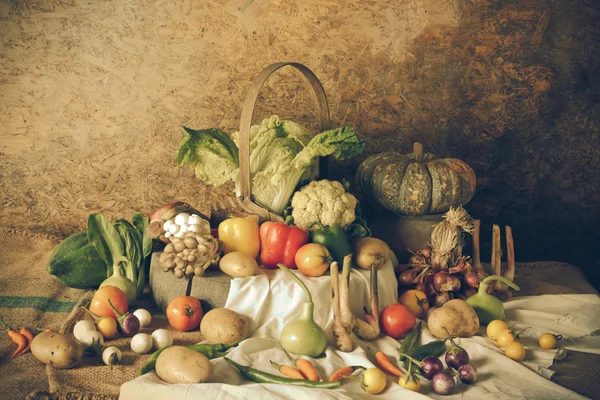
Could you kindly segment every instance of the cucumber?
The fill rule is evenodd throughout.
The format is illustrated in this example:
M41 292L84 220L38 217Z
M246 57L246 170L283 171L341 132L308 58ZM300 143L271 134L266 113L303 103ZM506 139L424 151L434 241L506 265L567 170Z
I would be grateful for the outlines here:
M93 246L88 242L87 233L83 231L68 237L59 244L53 251L46 269L49 274L53 275L64 285L68 287L81 289L96 288L107 278L107 267L104 261L100 257Z

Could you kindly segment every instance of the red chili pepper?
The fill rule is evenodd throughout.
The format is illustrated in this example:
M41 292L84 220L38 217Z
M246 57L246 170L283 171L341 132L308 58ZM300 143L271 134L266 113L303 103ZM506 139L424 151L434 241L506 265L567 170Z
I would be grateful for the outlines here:
M300 228L286 225L285 223L269 222L264 222L260 227L261 250L260 259L265 268L270 269L278 269L277 264L281 263L292 269L296 268L295 261L295 255L299 248L308 242L309 236L308 232Z

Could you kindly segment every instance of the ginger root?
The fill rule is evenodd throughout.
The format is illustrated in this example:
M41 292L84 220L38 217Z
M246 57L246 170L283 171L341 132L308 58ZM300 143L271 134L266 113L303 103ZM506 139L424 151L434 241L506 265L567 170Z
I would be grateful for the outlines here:
M370 305L371 309L370 313L365 315L365 320L359 318L352 314L350 307L349 296L349 291L351 260L352 255L347 255L344 259L342 270L342 278L340 283L338 269L338 263L334 262L330 265L332 286L332 298L334 317L334 321L333 330L337 348L341 351L348 352L352 351L353 345L351 337L351 332L364 339L369 340L375 339L380 334L379 321L378 292L377 273L377 268L373 267L370 271Z

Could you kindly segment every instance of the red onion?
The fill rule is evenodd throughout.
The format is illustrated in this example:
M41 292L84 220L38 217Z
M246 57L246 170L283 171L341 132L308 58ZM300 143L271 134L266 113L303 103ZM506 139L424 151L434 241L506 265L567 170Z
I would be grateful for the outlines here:
M413 281L416 277L418 270L417 268L411 268L401 273L398 278L398 283L402 286L409 286L413 285Z
M460 289L461 284L459 279L444 272L440 272L434 275L434 284L435 288L439 291L455 291Z
M471 287L475 288L479 286L480 281L476 273L471 272L467 272L464 276L464 279L467 285Z

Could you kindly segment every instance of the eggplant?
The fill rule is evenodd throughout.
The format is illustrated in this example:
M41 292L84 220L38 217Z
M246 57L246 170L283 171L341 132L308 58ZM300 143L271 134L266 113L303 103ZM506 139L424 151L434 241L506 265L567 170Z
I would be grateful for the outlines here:
M132 337L138 333L140 329L140 322L137 316L128 312L122 314L115 308L110 299L108 301L109 305L117 317L117 328L120 334L124 337Z

